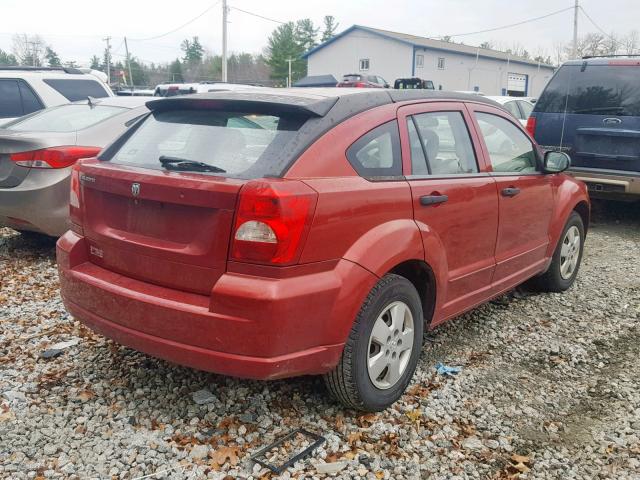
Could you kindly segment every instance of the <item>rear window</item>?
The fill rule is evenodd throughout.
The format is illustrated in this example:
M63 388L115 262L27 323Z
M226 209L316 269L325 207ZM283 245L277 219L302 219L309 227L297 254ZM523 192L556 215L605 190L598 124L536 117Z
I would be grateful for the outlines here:
M43 81L71 102L86 99L90 96L94 98L102 98L110 96L105 89L98 81L85 79L44 79Z
M361 75L346 75L343 77L343 81L346 82L356 82L361 80Z
M640 84L637 80L640 76L640 67L631 66L587 65L583 72L581 65L565 65L559 69L548 85L541 97L535 105L534 111L545 113L563 113L566 105L566 113L636 116L640 116Z
M297 132L306 121L307 117L257 114L206 110L170 110L153 112L132 134L109 160L114 163L161 170L160 157L170 157L202 163L225 170L215 175L243 178L259 178L265 176L281 176L284 167L278 156L286 145L296 136Z
M5 127L10 130L25 131L71 132L84 129L97 124L127 110L126 108L111 106L102 106L98 105L93 107L86 105L63 105L65 106L54 107L38 112L19 120L13 122Z

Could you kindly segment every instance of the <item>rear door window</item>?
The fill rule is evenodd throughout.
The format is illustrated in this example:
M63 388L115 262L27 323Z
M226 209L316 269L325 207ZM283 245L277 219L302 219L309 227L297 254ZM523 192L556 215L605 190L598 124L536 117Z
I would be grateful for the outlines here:
M504 108L516 118L521 120L521 114L517 104L515 101L509 101L504 104Z
M23 109L18 82L17 80L9 79L11 80L0 79L0 118L9 118L23 116Z
M523 115L523 119L528 119L532 112L534 107L531 103L524 101L518 101L518 105L519 105Z
M449 175L474 173L478 171L476 159L470 136L461 112L431 112L416 115L408 119L408 125L411 148L412 172L415 175L431 174L436 175Z
M287 115L268 115L208 110L184 110L156 111L147 117L124 142L110 158L103 158L115 163L160 170L164 168L160 162L160 156L202 163L225 170L217 175L241 178L258 178L266 175L281 176L286 164L279 159L283 148L296 137L297 133L308 117Z
M19 88L22 101L24 115L29 114L42 109L44 106L35 94L29 85L28 85L23 81L19 81Z
M534 111L545 113L563 113L566 108L566 113L632 116L640 116L640 84L637 80L640 76L640 67L629 65L588 65L584 68L580 65L566 65L560 68L549 83L541 97L535 105Z
M44 79L43 81L71 102L82 100L86 100L90 96L94 98L101 98L108 97L109 95L105 88L96 80L82 79Z
M399 134L397 121L394 120L379 126L363 136L350 146L347 152L347 158L358 174L366 178L383 177L393 177L402 175L402 166Z

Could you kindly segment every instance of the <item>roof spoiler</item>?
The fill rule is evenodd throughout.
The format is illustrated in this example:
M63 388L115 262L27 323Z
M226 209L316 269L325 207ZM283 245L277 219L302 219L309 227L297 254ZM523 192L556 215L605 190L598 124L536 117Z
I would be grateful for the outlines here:
M57 71L66 73L71 74L83 74L83 72L77 68L67 67L44 67L22 66L0 66L0 71Z
M164 98L147 102L146 106L152 111L173 110L183 108L210 109L248 113L257 113L272 114L276 113L301 115L319 117L325 116L337 102L338 98L334 97L327 98L323 97L311 98L284 94L280 95L264 94L253 92L225 92L202 94Z

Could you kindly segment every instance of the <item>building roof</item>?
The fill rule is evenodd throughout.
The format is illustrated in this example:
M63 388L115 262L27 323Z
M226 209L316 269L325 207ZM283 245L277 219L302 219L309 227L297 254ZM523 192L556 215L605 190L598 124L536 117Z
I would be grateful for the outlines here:
M330 74L326 75L307 76L299 80L292 85L295 87L314 87L331 86L335 86L338 82L334 76Z
M475 57L486 58L505 61L508 60L513 63L519 63L537 67L554 69L554 66L544 63L539 63L530 59L516 56L512 56L508 53L496 50L477 47L412 35L369 27L358 25L353 25L347 29L308 51L302 57L307 58L314 53L330 44L336 40L350 33L355 30L360 30L389 39L401 42L412 46L456 53Z

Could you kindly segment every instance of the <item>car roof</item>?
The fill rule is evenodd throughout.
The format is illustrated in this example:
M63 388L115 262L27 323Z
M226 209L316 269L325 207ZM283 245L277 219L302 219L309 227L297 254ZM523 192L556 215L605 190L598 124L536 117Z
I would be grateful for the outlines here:
M113 96L115 97L92 98L92 101L95 105L120 107L132 109L137 107L144 106L149 101L149 97L141 96ZM88 99L73 102L73 104L85 105L88 103Z
M484 98L490 99L502 104L506 103L510 101L525 101L531 103L529 99L534 98L532 97L522 97L502 96L485 96Z

